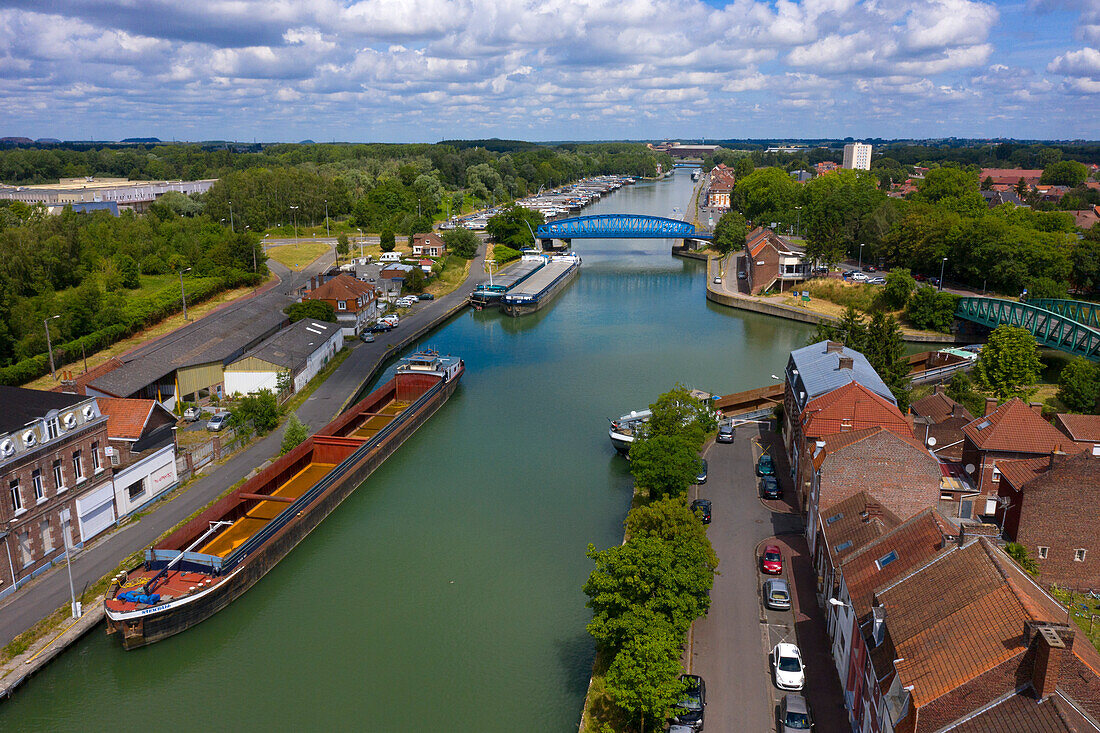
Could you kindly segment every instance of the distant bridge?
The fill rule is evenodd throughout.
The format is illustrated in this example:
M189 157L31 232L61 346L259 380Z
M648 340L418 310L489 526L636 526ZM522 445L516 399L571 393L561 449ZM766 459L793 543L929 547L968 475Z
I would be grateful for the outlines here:
M1100 305L1068 300L1044 299L1022 302L980 297L964 297L959 300L955 315L959 318L994 328L1006 324L1020 327L1029 331L1040 345L1082 356L1094 361L1100 361Z
M629 214L601 214L556 220L539 226L535 233L536 238L543 240L602 239L623 238L672 239L694 239L709 240L713 236L711 232L697 229L692 223L680 220L653 216Z

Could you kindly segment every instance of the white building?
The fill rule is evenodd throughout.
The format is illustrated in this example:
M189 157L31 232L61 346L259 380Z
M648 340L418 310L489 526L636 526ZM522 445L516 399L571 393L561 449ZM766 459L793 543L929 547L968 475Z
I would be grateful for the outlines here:
M280 374L288 374L293 393L299 391L320 371L343 345L344 331L339 324L303 319L282 330L224 368L226 394L249 394L264 389L279 393Z
M842 167L846 169L865 170L870 170L872 149L872 145L860 143L850 143L845 145L843 152L843 160Z
M109 451L106 457L113 469L112 491L115 514L120 518L131 514L178 484L174 433L176 417L153 399L127 399L99 397L97 401L102 411L108 418L107 428L109 443Z
M123 207L131 207L141 210L166 192L173 191L185 194L204 193L212 187L217 179L208 179L193 181L133 181L123 178L105 178L84 177L78 178L60 179L58 184L47 184L16 186L0 185L0 199L19 201L30 204L41 203L49 205L59 205L92 202L114 202Z

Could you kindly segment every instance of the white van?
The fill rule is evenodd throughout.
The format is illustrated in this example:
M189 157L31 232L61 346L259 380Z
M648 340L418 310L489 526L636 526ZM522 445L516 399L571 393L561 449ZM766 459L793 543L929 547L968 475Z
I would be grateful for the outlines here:
M386 252L382 253L379 259L380 262L400 262L401 258L400 253L396 252Z

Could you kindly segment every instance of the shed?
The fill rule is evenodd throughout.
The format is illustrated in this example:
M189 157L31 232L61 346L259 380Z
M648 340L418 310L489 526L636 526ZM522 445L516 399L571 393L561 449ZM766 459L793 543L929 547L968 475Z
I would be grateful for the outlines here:
M284 329L225 367L225 387L228 394L248 394L264 389L279 393L279 375L285 373L291 377L292 391L297 392L310 381L342 346L343 333L341 325L308 319L303 319Z

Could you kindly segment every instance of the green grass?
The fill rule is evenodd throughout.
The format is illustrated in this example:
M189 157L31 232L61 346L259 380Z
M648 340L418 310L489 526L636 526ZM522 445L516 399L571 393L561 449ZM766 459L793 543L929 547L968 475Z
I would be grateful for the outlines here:
M270 247L266 250L268 257L293 270L300 270L307 265L325 253L332 251L332 246L324 242L307 240L289 244Z
M1094 647L1100 648L1100 601L1082 594L1052 586L1050 590L1052 595L1060 602L1071 609L1073 619L1082 630ZM1094 620L1092 616L1099 617Z
M844 284L834 279L814 279L807 282L806 286L812 297L826 300L846 308L850 306L862 312L869 312L875 308L878 294L882 289L875 286L855 284L851 285Z

